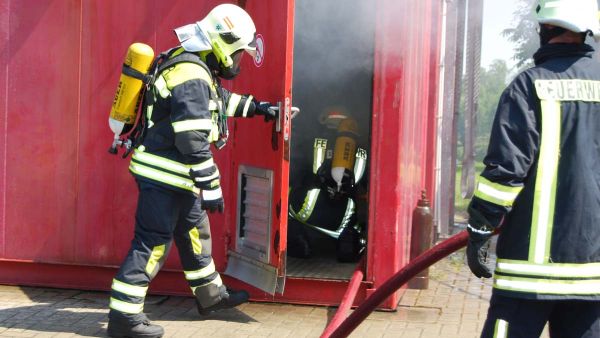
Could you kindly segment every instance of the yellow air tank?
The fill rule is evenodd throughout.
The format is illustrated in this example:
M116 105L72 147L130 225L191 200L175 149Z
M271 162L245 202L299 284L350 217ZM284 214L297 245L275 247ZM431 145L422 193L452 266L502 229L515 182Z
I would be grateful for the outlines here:
M115 140L118 140L120 135L127 133L132 128L136 121L137 113L140 101L140 95L143 84L141 79L122 72L120 76L119 82L111 110L109 120L109 125L115 136ZM133 43L128 49L123 68L125 69L130 68L142 74L138 75L145 75L153 61L154 57L154 50L149 46L142 43Z
M335 142L334 151L332 162L331 175L334 180L337 184L339 192L344 174L345 170L348 170L353 173L356 153L356 138L358 135L358 130L357 121L350 117L342 120L340 123L337 130L338 135Z

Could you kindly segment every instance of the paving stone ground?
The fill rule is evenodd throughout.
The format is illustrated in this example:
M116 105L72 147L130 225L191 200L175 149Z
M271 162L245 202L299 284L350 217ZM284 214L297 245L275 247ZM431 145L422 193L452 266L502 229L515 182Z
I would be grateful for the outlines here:
M428 290L407 290L402 297L396 312L373 312L349 337L381 338L438 338L442 337L477 338L484 322L491 290L491 280L479 280L471 275L464 263L464 252L458 252L430 267L430 281ZM330 319L334 316L336 308L265 303L249 303L205 317L199 317L192 298L148 296L145 308L149 318L165 328L165 337L255 338L264 337L319 337ZM108 293L58 289L8 286L0 286L0 337L106 337ZM542 338L549 337L545 332Z

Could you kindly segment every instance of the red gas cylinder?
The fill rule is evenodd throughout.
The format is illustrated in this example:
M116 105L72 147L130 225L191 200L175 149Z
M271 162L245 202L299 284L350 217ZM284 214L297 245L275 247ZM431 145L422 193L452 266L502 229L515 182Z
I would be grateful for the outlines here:
M410 256L411 261L427 250L432 246L433 219L429 201L426 196L426 192L422 190L422 196L413 212L411 237ZM408 282L408 287L412 289L428 289L429 277L428 269L425 269L420 272L412 279Z

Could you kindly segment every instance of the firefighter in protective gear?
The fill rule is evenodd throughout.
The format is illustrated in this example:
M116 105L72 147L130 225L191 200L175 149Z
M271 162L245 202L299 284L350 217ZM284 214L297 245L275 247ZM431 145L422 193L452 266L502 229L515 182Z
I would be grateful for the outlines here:
M363 148L356 147L356 140L358 136L358 127L355 120L338 111L332 111L320 122L330 129L337 130L335 139L318 138L314 139L312 170L303 181L301 186L290 188L289 205L288 254L293 257L308 258L313 254L310 229L331 238L335 239L337 260L341 262L354 262L359 258L365 247L366 241L364 237L366 230L361 225L357 217L357 205L358 185L363 183L366 169L367 153Z
M129 168L136 180L139 190L134 239L128 254L113 281L110 302L108 334L115 337L161 337L164 329L150 323L143 313L144 299L150 282L162 267L174 240L178 250L186 279L196 299L198 310L201 314L236 306L248 300L248 292L228 290L223 283L211 256L211 241L209 220L206 212L223 212L224 206L219 171L213 157L210 145L223 146L227 138L226 118L263 115L267 121L276 118L268 103L260 103L251 96L231 93L220 86L219 77L231 78L239 73L241 58L245 52L254 53L255 26L249 15L242 9L234 5L227 4L217 6L201 21L175 30L181 45L168 51L162 62L158 64L153 82L147 92L142 110L145 123L142 138L135 148Z
M600 337L600 188L599 162L600 158L600 65L591 46L585 43L586 36L600 37L597 0L540 0L536 9L540 30L541 48L533 55L535 66L519 74L502 94L492 128L488 152L484 160L485 168L479 177L475 193L468 208L469 215L467 257L469 267L476 276L490 278L492 274L486 264L490 239L495 231L500 231L496 249L497 261L495 266L492 298L482 337L539 337L548 321L551 337Z

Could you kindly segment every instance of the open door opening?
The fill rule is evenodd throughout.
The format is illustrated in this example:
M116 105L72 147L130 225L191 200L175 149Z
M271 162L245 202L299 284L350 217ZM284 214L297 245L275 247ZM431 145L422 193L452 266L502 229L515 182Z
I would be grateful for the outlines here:
M349 280L361 255L366 255L368 220L368 192L371 118L372 114L375 9L372 3L359 0L344 1L343 6L337 0L302 0L295 3L295 15L293 67L293 103L302 110L292 121L289 205L286 272L288 277L343 280Z

